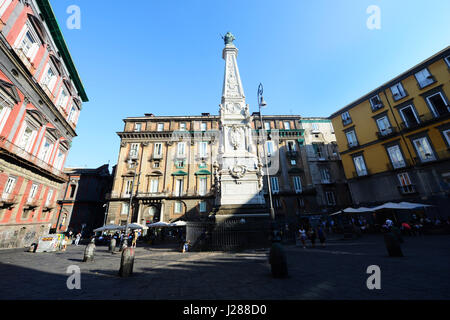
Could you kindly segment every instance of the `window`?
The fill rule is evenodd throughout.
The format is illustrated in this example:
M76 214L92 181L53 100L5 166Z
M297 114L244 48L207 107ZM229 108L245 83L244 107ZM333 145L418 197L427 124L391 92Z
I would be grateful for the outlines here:
M334 192L332 191L327 191L326 193L325 191L327 202L327 204L331 206L336 205L336 201Z
M293 178L294 186L294 190L298 193L300 193L302 190L301 178L298 176L294 176Z
M413 140L413 144L416 150L416 152L422 162L432 161L436 159L434 153L430 144L427 138L426 137L422 137Z
M176 213L182 213L182 203L180 201L176 201L178 202L175 202L174 211Z
M400 148L399 145L395 145L387 148L387 151L393 167L395 169L402 168L406 166L405 160L404 159Z
M353 147L357 146L358 144L355 132L356 131L352 130L347 132L346 131L347 142L348 140L348 145L350 148Z
M312 132L315 133L321 132L319 131L319 127L318 123L313 123L311 124L312 128Z
M290 162L292 166L295 166L296 164L296 160L294 159L293 158Z
M34 141L37 134L37 130L33 130L24 123L24 125L20 140L18 146L28 152L30 152L31 149Z
M390 88L391 92L393 96L394 100L398 100L406 96L406 93L401 83L400 82Z
M304 199L302 197L298 197L300 198L297 198L297 203L299 207L303 207L305 206Z
M76 108L73 106L72 106L69 113L67 120L70 122L75 123L75 116L77 112Z
M177 145L177 157L185 157L185 149L186 143L184 142L179 142Z
M392 129L389 121L387 116L382 116L384 117L379 118L376 120L379 131L383 136L386 135L390 134L392 131Z
M207 142L200 142L199 145L199 156L202 157L207 157Z
M152 179L150 185L150 192L153 193L157 193L158 191L158 179Z
M72 185L74 184L70 185L70 196L68 197L73 198L75 196L76 186L77 185Z
M47 206L49 206L51 202L53 195L53 190L49 190L45 204Z
M8 99L1 91L0 93L0 132L1 132L7 120L12 109L13 105Z
M206 168L207 166L206 162L202 161L204 162L200 162L199 167L200 168Z
M32 184L29 194L28 198L28 202L32 201L34 198L36 194L38 186L37 184Z
M129 211L129 203L124 202L123 204L122 202L122 207L121 214L123 215L127 215Z
M314 143L312 145L316 156L320 159L325 159L325 156L323 148L324 148L324 144Z
M272 193L277 193L279 192L279 188L278 177L271 177L271 185Z
M21 34L22 37L20 41L17 46L29 60L33 60L39 48L39 44L36 39L36 38L32 33L27 23L23 29L25 34Z
M182 122L179 124L179 130L181 131L185 131L186 129L186 123Z
M447 65L450 69L450 55L444 58L444 59L447 64Z
M9 6L11 4L12 0L0 0L0 19L4 13Z
M125 196L129 196L131 195L132 185L132 180L126 180L125 183Z
M47 162L52 152L53 148L54 145L51 143L50 142L47 137L45 137L43 142L40 153L39 158L44 161Z
M264 129L267 130L271 130L270 122L264 122Z
M290 122L289 121L285 121L284 124L284 129L286 130L290 130L291 129L290 126Z
M203 122L201 124L201 131L207 131L207 123Z
M183 160L176 160L175 163L176 168L184 168L185 166L185 161Z
M56 74L50 66L50 64L47 64L46 70L44 71L44 75L41 82L41 85L46 86L50 91L51 92L52 91L54 86L56 83L57 78Z
M411 184L411 181L408 173L402 173L397 175L398 178L400 183L400 187L399 188L401 192L405 194L414 193L415 191L414 185Z
M444 98L444 97L440 91L436 93L426 97L426 100L433 113L435 117L438 117L449 113L450 109Z
M56 104L59 108L60 107L64 109L67 104L69 97L65 90L63 89L62 88Z
M13 190L16 180L16 178L14 177L8 177L3 194L3 198L4 198L8 197Z
M139 143L132 143L130 147L129 158L130 159L137 159L138 157L138 153Z
M204 201L200 201L199 204L199 211L202 212L206 212L206 202Z
M157 131L161 132L162 131L164 130L164 124L162 123L158 123L157 126Z
M154 168L159 168L160 166L160 165L159 161L155 161L153 165Z
M58 153L56 158L54 167L59 170L61 170L63 166L63 163L65 155L63 151L62 150L58 150Z
M415 74L416 79L421 89L428 85L434 82L434 80L432 76L429 72L426 68L420 71Z
M182 196L183 192L183 179L176 179L175 188L175 196Z
M443 131L442 132L442 133L446 140L447 144L447 146L449 146L450 148L450 129L448 129Z
M372 110L377 110L383 107L381 100L377 94L369 99L371 106Z
M330 183L331 181L331 176L329 171L328 168L322 168L320 169L321 179L322 183Z
M205 177L200 177L199 180L199 195L203 196L204 195L207 193L207 178Z
M363 156L361 155L362 156L357 156L353 158L354 163L356 170L357 175L360 176L364 176L368 174L365 164Z
M154 150L153 154L154 158L161 158L162 154L162 143L155 143L154 146Z
M274 204L275 208L281 208L282 206L281 207L281 202L279 198L274 198L273 201L274 199Z
M141 123L135 123L135 126L134 131L136 132L140 132L141 130L141 125L142 127Z
M402 118L406 127L412 127L420 123L420 121L412 105L409 105L399 110Z
M274 152L274 145L273 141L267 141L266 144L267 152L267 156L271 157Z
M296 146L295 141L287 141L287 148L289 152L296 151Z
M341 114L341 118L344 126L345 125L346 125L352 122L352 120L349 114L349 112L345 112Z

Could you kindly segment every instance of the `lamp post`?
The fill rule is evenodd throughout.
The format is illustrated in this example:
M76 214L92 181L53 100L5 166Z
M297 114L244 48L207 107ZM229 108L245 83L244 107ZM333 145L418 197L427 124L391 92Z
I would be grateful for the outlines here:
M266 172L268 189L270 208L270 212L271 220L275 222L275 214L273 206L272 197L270 178L269 176L268 167L267 154L265 148L265 140L263 140L263 150L265 161ZM257 96L258 100L259 114L260 119L262 136L265 137L265 131L262 118L261 108L266 106L267 105L263 97L263 85L260 83L258 87Z
M131 157L128 161L128 164L131 166L134 162L135 164L133 178L130 193L130 197L129 206L128 210L126 223L125 234L122 246L122 249L127 247L128 245L128 229L129 219L131 211L133 194L135 179L136 175L137 163L137 159L131 159Z

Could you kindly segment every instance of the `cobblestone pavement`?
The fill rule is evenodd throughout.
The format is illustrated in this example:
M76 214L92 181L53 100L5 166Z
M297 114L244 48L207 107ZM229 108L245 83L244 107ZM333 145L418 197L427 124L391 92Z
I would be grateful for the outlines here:
M407 237L402 247L405 258L388 258L382 235L373 235L354 240L341 240L329 241L325 247L307 248L291 245L285 246L288 259L289 277L285 279L272 279L268 259L268 250L255 250L238 253L211 252L207 253L180 253L172 248L152 247L137 247L133 276L126 278L118 277L121 255L108 253L105 246L97 246L94 262L82 263L84 246L69 246L66 252L46 253L29 253L22 250L0 250L0 299L180 299L221 300L254 299L258 300L363 299L450 299L450 235L414 237ZM366 272L368 265L378 265L381 269L381 290L369 290L365 284L369 276ZM66 272L68 265L78 265L81 270L81 290L69 290L65 284L69 276Z

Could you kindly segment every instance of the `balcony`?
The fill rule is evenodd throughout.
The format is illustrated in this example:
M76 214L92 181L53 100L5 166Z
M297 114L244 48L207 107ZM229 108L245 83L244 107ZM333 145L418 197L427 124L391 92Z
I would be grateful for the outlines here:
M357 142L351 142L353 143L349 143L347 144L348 148L349 149L353 149L359 147L359 143Z
M63 182L68 180L68 176L61 171L48 164L42 160L7 140L5 137L0 136L0 153L7 153L11 156L17 158L24 161L28 164L46 172L53 175Z
M321 179L321 184L332 184L335 182L330 179Z
M36 70L35 66L31 62L22 48L16 48L15 51L21 60L28 69L32 72L33 72Z
M352 123L352 119L350 118L343 120L342 121L343 126L345 126L351 123Z
M163 155L161 154L154 154L149 157L149 161L161 160L163 157Z
M393 166L393 164L389 162L386 166L388 170L393 171L397 170L401 170L403 169L411 166L411 161L408 159L404 159L403 162L399 162L394 164Z
M18 203L18 200L16 195L7 194L3 194L1 198L0 199L0 207L3 208L10 208L14 207L14 205Z
M298 151L294 150L288 150L286 153L287 157L293 159L297 158L298 156Z
M376 104L371 105L371 108L373 112L374 112L383 108L384 106L381 102Z
M418 192L417 191L415 185L414 185L410 184L412 185L397 186L398 189L401 194L404 195L414 194Z
M414 159L417 164L425 164L436 161L449 159L450 157L450 149L445 149L432 153L434 154L425 154L426 158L422 159L421 157L415 157Z
M383 140L381 139L386 139L395 135L398 133L398 129L395 127L389 127L391 128L384 129L377 132L376 133L378 139Z
M431 112L425 114L419 115L419 122L415 121L411 121L407 123L405 122L400 123L400 129L404 131L407 131L415 129L433 122L448 118L450 116L450 112L444 110L440 112L438 116Z

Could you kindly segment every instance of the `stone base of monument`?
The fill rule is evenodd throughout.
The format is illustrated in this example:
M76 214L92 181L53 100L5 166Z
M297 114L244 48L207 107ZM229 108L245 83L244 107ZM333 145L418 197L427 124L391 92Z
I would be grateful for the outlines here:
M123 249L121 259L119 274L119 276L123 277L127 277L131 275L133 272L135 253L134 248L131 248L127 247Z
M271 221L266 206L254 205L241 206L231 205L217 207L210 216L209 221L188 221L186 228L186 240L191 242L191 251L239 251L249 249L270 248Z

